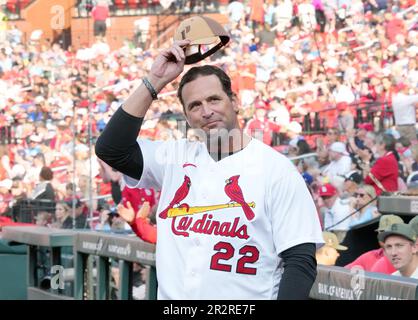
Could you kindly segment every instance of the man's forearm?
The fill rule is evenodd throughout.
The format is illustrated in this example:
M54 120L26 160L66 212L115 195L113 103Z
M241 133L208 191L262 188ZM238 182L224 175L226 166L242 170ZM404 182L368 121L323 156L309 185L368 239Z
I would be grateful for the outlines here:
M124 103L122 107L124 111L133 116L140 118L144 118L146 113L150 106L153 100L150 92L145 85L141 82L140 86L132 93ZM147 77L149 81L154 88L157 93L161 91L165 85L161 80L151 75Z
M280 300L304 300L309 299L309 294L316 277L317 272L316 268L317 264L315 259L316 245L312 243L304 243L288 249L281 254L284 264L284 271L280 283L279 291L277 299Z

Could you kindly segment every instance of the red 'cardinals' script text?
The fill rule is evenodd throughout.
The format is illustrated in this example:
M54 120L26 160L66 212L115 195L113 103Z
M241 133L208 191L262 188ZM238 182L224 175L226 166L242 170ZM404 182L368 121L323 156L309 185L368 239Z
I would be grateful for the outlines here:
M213 220L213 214L205 214L199 219L195 219L192 217L173 217L171 226L172 232L176 235L180 236L189 237L190 232L202 234L213 235L227 237L237 237L241 239L248 239L247 226L244 224L240 225L240 218L236 217L232 222L222 222Z

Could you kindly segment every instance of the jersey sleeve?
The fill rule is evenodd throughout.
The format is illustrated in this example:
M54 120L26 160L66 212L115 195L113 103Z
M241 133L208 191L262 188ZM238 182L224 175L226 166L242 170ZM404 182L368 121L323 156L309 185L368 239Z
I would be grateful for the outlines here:
M151 225L146 219L140 217L135 219L135 220L131 225L132 231L140 238L144 241L155 244L157 240L157 230L155 225Z
M274 242L277 254L279 254L285 250L299 244L306 243L315 243L319 248L323 243L322 233L318 216L313 200L302 177L295 167L289 161L288 168L282 176L272 180L270 190L268 207L268 211L271 215Z
M168 156L169 142L159 141L153 141L142 139L138 139L137 142L141 150L143 158L143 171L140 180L124 175L123 178L129 188L146 188L161 189L161 187L164 175L165 169L169 160Z

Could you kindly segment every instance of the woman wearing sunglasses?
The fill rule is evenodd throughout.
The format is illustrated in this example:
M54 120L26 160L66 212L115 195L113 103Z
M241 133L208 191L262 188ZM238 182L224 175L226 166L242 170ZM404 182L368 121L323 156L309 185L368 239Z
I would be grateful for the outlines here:
M352 211L359 210L352 217L350 224L350 228L357 225L364 223L377 217L380 215L377 209L376 204L376 193L373 187L369 185L361 185L354 194L352 204Z

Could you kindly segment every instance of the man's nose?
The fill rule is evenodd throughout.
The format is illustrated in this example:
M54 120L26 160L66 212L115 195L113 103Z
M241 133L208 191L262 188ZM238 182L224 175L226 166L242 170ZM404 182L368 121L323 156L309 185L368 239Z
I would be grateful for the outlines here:
M209 119L213 114L213 110L212 110L207 102L203 102L202 105L202 115L205 119Z
M394 248L389 248L391 249L386 249L386 253L391 257L392 257L392 258L397 256L397 250Z

